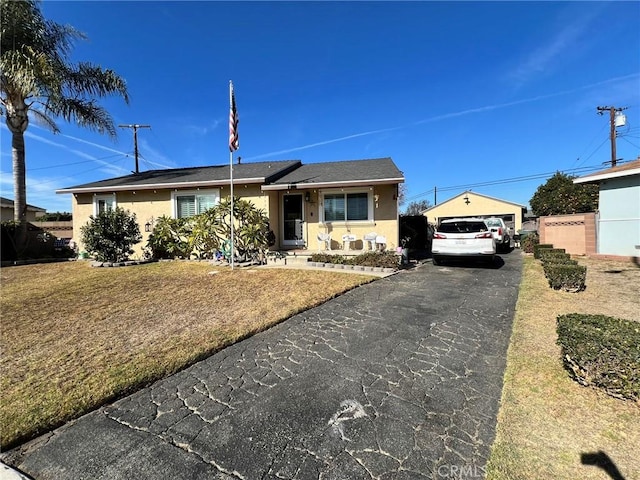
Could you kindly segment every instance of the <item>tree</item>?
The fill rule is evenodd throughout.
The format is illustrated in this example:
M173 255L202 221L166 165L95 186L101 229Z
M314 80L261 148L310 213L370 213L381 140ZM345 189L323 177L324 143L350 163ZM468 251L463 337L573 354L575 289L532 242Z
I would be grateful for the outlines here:
M569 214L591 212L596 211L598 204L599 189L597 185L587 184L573 184L573 177L557 171L546 183L538 187L529 203L535 215L541 216Z
M413 201L408 204L406 209L404 215L410 216L417 215L421 215L423 211L431 207L430 201L426 200L421 200L417 201Z
M135 214L126 211L119 206L115 209L108 209L95 216L90 216L89 222L81 228L81 240L85 249L91 254L95 255L97 260L105 262L125 261L133 251L131 246L140 242L142 238Z
M129 100L125 81L114 72L86 62L72 64L68 57L75 41L87 39L85 35L68 25L63 25L45 19L40 10L38 0L0 0L1 41L0 52L0 115L4 115L7 126L12 135L12 151L14 194L14 220L19 222L26 234L26 174L24 134L31 118L56 133L60 131L55 120L61 118L115 138L116 132L113 122L107 111L96 103L95 97L105 97L109 95L120 95L128 104Z

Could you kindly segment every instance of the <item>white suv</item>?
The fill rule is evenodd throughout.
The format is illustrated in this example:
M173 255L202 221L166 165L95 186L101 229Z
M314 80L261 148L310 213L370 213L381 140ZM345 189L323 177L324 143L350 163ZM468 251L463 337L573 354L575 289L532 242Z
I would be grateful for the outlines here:
M438 266L445 258L468 257L485 259L492 264L496 251L496 241L484 219L478 218L456 218L442 221L433 235L432 248L432 263Z

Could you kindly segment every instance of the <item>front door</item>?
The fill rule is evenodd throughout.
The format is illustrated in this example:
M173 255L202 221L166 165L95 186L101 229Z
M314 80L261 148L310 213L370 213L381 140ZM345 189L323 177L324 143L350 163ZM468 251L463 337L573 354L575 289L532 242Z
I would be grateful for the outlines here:
M283 242L283 246L305 246L304 233L303 198L302 194L297 193L295 194L283 194L283 219L282 226L283 230L282 234Z

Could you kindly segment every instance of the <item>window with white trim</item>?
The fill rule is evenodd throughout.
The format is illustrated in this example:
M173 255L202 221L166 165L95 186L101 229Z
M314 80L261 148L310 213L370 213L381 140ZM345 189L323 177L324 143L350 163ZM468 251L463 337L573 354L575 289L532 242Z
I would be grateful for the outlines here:
M115 192L114 194L102 195L95 195L93 203L94 205L94 215L97 215L106 211L110 210L114 210L116 207L116 197Z
M368 192L364 191L355 191L351 192L323 193L322 221L327 222L341 222L364 221L369 221L373 219L373 214L372 203Z
M219 189L208 189L210 190L187 191L182 191L172 192L172 198L174 218L188 218L202 213L218 204L220 199L220 193Z

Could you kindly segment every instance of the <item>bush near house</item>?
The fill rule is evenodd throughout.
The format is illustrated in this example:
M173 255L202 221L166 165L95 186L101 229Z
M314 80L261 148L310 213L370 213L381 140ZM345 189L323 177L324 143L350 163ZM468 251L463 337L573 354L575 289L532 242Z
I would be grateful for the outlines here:
M99 261L106 262L116 262L127 260L129 255L133 252L132 246L140 242L142 238L135 214L125 210L119 206L114 209L108 209L95 216L90 216L89 222L81 228L81 240L85 249Z
M28 223L26 237L24 243L20 243L19 238L19 232L20 226L19 222L11 221L7 221L0 224L0 240L1 250L0 257L3 262L11 262L21 260L31 260L60 259L71 258L75 256L75 252L67 246L60 244L58 239L53 235L32 223Z
M400 257L393 252L366 252L354 257L348 257L343 255L320 253L312 254L310 261L321 263L344 264L377 267L398 268Z
M561 348L563 364L570 376L582 385L599 387L612 396L640 401L640 324L634 321L619 319L602 315L590 315L573 313L557 317L558 344Z
M520 243L522 251L526 253L533 253L535 248L539 243L539 235L536 233L532 233L521 237Z
M231 200L227 197L214 207L194 217L173 219L165 216L158 218L146 246L152 258L183 258L212 259L221 255L229 259L231 252L230 244L231 230ZM275 236L270 228L268 219L263 210L257 208L249 200L234 198L233 212L234 236L234 258L241 261L264 260L267 248L275 243Z

